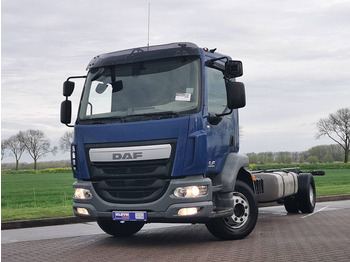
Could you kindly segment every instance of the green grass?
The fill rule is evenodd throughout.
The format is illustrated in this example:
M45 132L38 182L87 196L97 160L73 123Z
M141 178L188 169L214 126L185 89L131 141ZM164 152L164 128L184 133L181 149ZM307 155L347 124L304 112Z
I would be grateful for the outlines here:
M75 180L70 169L48 169L37 171L3 171L1 177L1 221L7 221L29 219L47 218L54 217L73 216L72 203L73 189L72 185ZM350 169L325 169L327 175L323 176L315 176L316 190L318 196L350 194Z
M72 171L63 170L59 173L51 172L51 170L36 172L22 172L20 171L15 173L11 172L7 173L6 170L1 176L1 220L3 221L25 219L30 219L50 217L57 217L74 215L72 209L72 198L74 191L72 185L75 180L72 175Z
M18 220L27 220L45 218L59 217L74 216L74 213L72 209L72 205L68 205L70 206L54 207L35 207L13 208L2 208L1 217L2 222Z
M314 176L314 178L316 186L316 192L318 196L338 195L345 194L350 194L350 169L327 169L329 170L325 170L327 175L323 176Z

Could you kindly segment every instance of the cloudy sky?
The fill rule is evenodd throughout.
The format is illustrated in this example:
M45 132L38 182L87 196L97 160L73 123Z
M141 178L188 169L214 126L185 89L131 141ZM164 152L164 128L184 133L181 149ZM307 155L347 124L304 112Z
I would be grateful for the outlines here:
M315 140L316 121L341 108L350 107L350 0L249 0L243 1L233 0L199 1L132 0L128 1L114 0L62 0L58 1L36 0L2 0L1 21L1 56L2 60L1 95L1 138L7 138L21 130L40 129L56 144L65 131L72 130L59 123L59 110L62 99L62 83L68 76L86 74L85 68L92 57L102 53L147 45L148 7L151 3L150 45L182 41L193 42L202 47L218 48L218 52L227 54L238 60L243 60L245 74L239 79L245 83L247 96L247 106L239 111L243 133L241 152L286 151L302 151L316 145L333 143L328 139ZM78 86L72 98L76 106L81 90ZM68 159L67 155L59 153L57 159Z

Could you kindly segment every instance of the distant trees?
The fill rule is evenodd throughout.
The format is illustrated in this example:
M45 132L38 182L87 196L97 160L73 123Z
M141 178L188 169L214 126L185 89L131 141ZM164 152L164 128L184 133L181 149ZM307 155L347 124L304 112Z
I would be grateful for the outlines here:
M317 127L318 131L316 135L317 139L323 136L327 136L339 145L341 146L344 151L344 161L346 164L349 160L350 146L350 108L343 108L338 110L334 113L332 113L326 118L320 119L317 123Z
M6 148L5 139L1 140L1 159L2 161L5 156L6 158Z
M46 136L44 132L40 130L33 130L32 129L25 131L20 131L15 135L13 135L7 139L1 139L1 160L8 156L13 156L15 159L15 169L18 170L19 168L19 162L24 152L26 152L30 155L34 162L33 168L37 170L37 163L39 159L51 153L55 155L57 153L58 147L56 146L51 146L51 142ZM65 132L63 136L59 140L60 148L63 152L70 150L70 145L73 139L73 132Z
M22 155L26 148L19 138L18 134L16 135L14 135L7 139L3 141L2 142L2 151L4 146L4 150L6 149L10 151L13 156L15 157L16 165L16 170L18 170L19 162L20 159Z
M322 162L325 163L333 163L334 161L334 157L333 159L332 155L328 154L324 156L323 155Z
M314 156L310 156L307 158L307 162L312 163L310 164L314 164L318 162L319 162L318 157Z
M285 163L285 164L289 163L294 162L292 156L293 153L289 152L263 152L259 153L249 153L247 154L249 158L251 164L256 164L275 163Z
M33 130L31 129L24 132L22 131L19 132L18 137L19 141L24 145L27 151L34 161L34 168L36 171L37 167L37 160L42 157L48 154L49 153L53 153L54 155L57 151L57 147L51 147L50 141L45 135L43 131L39 130Z
M60 150L64 152L69 152L71 148L71 144L73 140L74 136L74 132L72 131L66 131L62 137L60 138L59 143Z
M322 145L313 147L308 150L304 152L305 159L310 156L316 156L320 161L324 162L329 162L331 158L329 157L328 157L327 161L326 161L325 156L330 156L333 158L333 161L343 161L344 159L343 150L341 146L337 144L332 144L334 145Z
M247 154L251 163L254 164L278 163L282 164L299 163L307 162L312 163L320 162L325 163L332 163L337 160L338 162L343 161L343 151L341 146L336 144L331 145L322 145L313 147L306 151L302 152L272 152L250 153Z
M290 152L277 152L275 158L275 162L280 164L281 163L289 164L292 163L292 158Z

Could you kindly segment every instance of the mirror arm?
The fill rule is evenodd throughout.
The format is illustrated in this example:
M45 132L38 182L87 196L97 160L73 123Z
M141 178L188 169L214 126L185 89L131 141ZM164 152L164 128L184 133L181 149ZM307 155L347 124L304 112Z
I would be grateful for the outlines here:
M67 78L67 82L68 81L71 79L83 78L87 78L87 75L83 75L85 76L72 76Z
M232 113L233 111L233 109L230 109L230 111L226 113L220 114L216 114L216 117L220 117L228 115Z
M214 58L207 61L208 65L213 65L215 61L219 60L226 59L227 62L229 60L228 57L224 56L225 57Z
M214 62L218 60L226 59L226 63L225 61L226 64L228 60L229 61L228 57L223 56L225 57L214 58L206 61L205 65L209 67L215 68L220 70L222 71L223 69L216 66L215 66Z

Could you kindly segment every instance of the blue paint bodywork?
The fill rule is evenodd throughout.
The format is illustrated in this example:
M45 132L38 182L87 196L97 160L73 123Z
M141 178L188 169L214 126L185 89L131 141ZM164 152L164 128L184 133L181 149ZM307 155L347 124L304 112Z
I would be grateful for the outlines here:
M239 148L238 110L234 110L230 115L223 116L219 124L210 124L208 116L208 94L204 72L205 72L205 63L207 59L222 57L222 55L209 53L199 48L195 52L200 58L202 66L201 70L202 74L201 79L201 107L199 112L188 116L164 119L133 122L101 124L80 124L77 122L75 126L75 137L72 145L75 147L76 159L76 168L73 169L75 179L87 180L90 178L88 165L89 165L88 154L86 146L90 144L103 144L107 146L112 143L126 143L172 139L176 140L176 149L173 167L171 174L172 177L180 177L194 175L212 174L219 173L222 169L227 156L231 152L238 152ZM111 60L111 63L118 60Z

